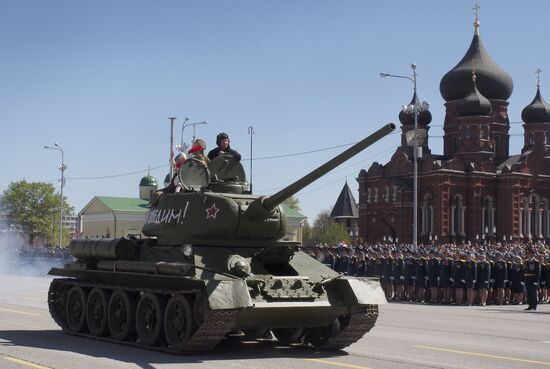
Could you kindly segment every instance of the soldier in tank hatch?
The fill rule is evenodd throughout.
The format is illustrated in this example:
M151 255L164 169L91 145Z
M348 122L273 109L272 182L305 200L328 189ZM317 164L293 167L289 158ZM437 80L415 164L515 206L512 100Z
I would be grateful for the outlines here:
M230 155L234 157L237 161L241 161L241 155L235 150L230 147L230 142L229 137L227 133L222 132L217 135L216 139L216 143L217 147L208 153L208 159L212 160L218 156L223 155Z

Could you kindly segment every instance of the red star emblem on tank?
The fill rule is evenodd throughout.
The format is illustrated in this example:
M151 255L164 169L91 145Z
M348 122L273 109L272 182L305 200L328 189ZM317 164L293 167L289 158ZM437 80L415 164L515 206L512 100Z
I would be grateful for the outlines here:
M210 219L211 218L216 219L216 217L220 209L215 207L217 206L214 204L209 208L205 209L207 214L206 219Z

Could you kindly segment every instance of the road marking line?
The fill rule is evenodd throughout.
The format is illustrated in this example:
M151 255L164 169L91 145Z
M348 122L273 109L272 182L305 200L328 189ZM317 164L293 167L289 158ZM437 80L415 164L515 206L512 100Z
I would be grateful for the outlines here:
M28 361L9 356L4 356L3 358L6 360L16 363L20 364L37 369L52 369L52 368L33 363Z
M0 311L2 311L16 313L26 315L36 316L40 316L40 314L26 312L15 310L4 308L0 308Z
M447 352L475 356L490 358L504 360L520 362L536 364L550 366L550 362L545 362L533 360L524 359L502 356L494 355L479 353L456 350L440 348L427 346L417 345L413 345L413 347L425 349L430 350Z
M371 369L371 368L349 364L341 363L330 361L318 359L306 359L304 360L311 361L337 366L352 368L359 369Z

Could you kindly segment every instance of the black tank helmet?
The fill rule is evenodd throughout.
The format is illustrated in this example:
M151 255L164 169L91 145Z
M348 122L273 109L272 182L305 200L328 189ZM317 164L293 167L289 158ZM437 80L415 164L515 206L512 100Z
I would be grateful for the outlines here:
M229 139L228 133L222 132L218 134L216 138L216 145L219 146L222 140L225 139Z

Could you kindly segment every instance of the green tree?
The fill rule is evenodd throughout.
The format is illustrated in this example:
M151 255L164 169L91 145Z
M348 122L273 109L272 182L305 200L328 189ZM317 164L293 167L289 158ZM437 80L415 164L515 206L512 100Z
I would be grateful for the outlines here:
M290 208L299 212L301 209L299 204L299 200L293 196L291 196L283 202L284 204Z
M312 242L325 243L329 245L335 245L342 241L346 242L347 244L351 244L351 238L344 225L336 223L330 216L330 209L326 209L320 212L314 221L314 225L312 231Z
M58 231L60 200L59 195L55 193L55 189L52 184L41 182L27 182L25 179L17 182L11 182L0 198L0 207L5 215L7 223L19 226L28 236L29 243L33 243L35 238L40 237L54 244L58 243L52 241L58 238L53 237L56 228ZM75 210L69 206L64 197L63 201L64 213L69 214Z

